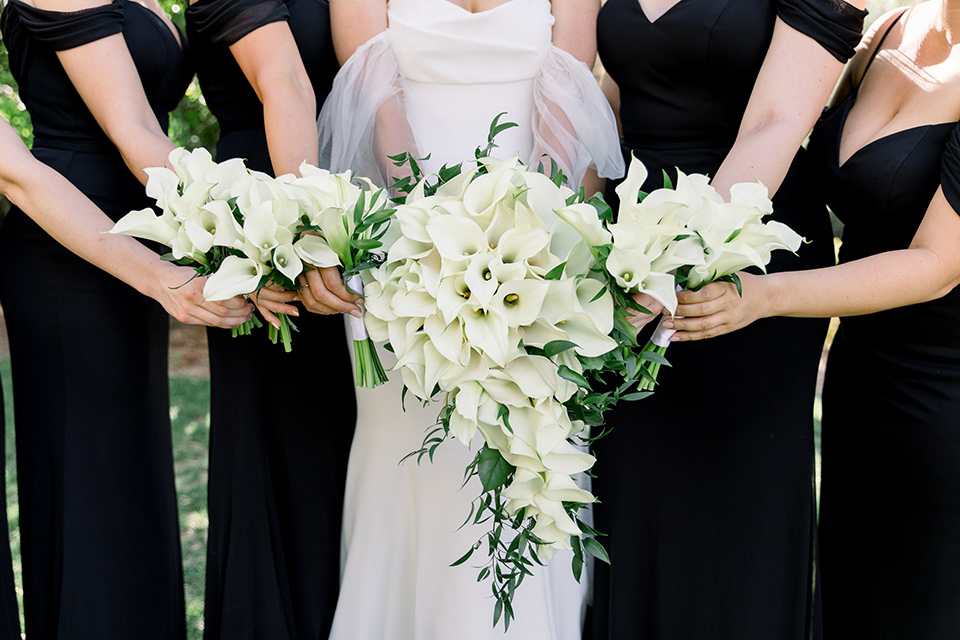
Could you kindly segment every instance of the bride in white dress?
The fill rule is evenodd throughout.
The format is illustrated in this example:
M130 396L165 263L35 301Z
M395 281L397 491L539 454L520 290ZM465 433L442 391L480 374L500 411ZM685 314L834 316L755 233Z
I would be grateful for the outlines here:
M409 150L419 157L431 154L423 169L428 172L472 158L475 147L484 146L491 121L500 111L519 126L498 136L495 156L537 161L544 152L557 160L572 184L579 184L591 166L603 177L620 177L623 167L614 119L589 69L595 57L595 22L600 0L360 0L331 0L331 16L337 53L344 64L320 117L321 165L388 180L386 155ZM358 423L350 457L344 510L342 586L330 640L470 640L510 638L529 640L579 640L586 601L587 577L579 585L572 576L569 555L560 555L521 584L514 601L516 616L507 634L491 625L494 605L488 582L478 582L473 560L484 558L484 547L465 565L450 567L485 531L480 525L460 527L470 512L470 503L481 491L476 478L460 490L464 470L475 454L454 441L442 444L433 461L399 460L420 446L426 431L436 423L439 407L422 408L409 396L403 412L399 375L391 374L390 382L375 390L357 389ZM381 350L385 367L394 359Z

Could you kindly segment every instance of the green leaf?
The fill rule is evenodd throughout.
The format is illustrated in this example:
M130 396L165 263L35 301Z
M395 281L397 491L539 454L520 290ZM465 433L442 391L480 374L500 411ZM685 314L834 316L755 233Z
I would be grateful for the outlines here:
M587 203L593 206L597 210L598 216L602 221L609 222L613 222L613 213L612 209L599 192L589 199L588 198Z
M508 478L516 469L508 463L497 450L489 447L485 444L479 453L479 462L477 472L482 484L484 491L492 491L497 488L502 486L506 483Z
M640 358L645 361L657 363L668 367L672 366L662 354L657 351L644 351L640 353Z
M578 583L580 582L584 563L583 552L580 540L578 536L571 536L571 540L573 549L573 557L571 565L572 571L575 578Z
M458 566L466 562L478 548L478 546L476 543L467 553L460 557L460 558L450 565L452 567Z
M505 405L501 404L498 410L498 419L502 420L503 423L508 432L512 434L514 433L510 424L509 419L509 408Z
M543 348L544 354L547 357L553 357L553 356L578 346L576 343L565 340L555 340L545 344Z
M557 280L561 279L562 275L567 263L564 262L551 269L544 277L545 280Z
M642 391L638 392L635 392L623 395L619 399L626 401L637 401L642 400L650 396L655 392L652 391Z
M563 378L587 390L590 390L590 386L585 377L571 369L565 365L561 365L558 369L558 375Z
M670 177L665 169L662 171L664 188L669 189L673 189L674 187L673 183Z
M583 544L586 551L591 555L609 565L610 561L609 556L603 545L599 543L596 539L587 537L588 538L583 538Z

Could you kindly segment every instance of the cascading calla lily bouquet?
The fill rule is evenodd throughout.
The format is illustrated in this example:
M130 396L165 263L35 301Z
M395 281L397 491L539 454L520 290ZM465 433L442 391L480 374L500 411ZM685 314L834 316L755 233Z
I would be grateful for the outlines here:
M148 168L147 194L156 200L159 216L151 207L125 215L110 232L159 242L172 250L163 258L196 268L197 275L207 276L203 297L209 300L222 300L238 295L250 295L272 283L290 291L299 289L296 280L304 271L319 267L341 266L346 278L372 266L373 254L392 214L386 194L366 180L354 185L352 173L334 174L305 163L300 166L301 178L289 174L276 177L247 169L240 158L218 163L203 148L191 152L177 148L169 155L169 167ZM356 370L370 385L384 382L385 376L368 339L362 339L356 355L364 361ZM270 326L270 338L290 351L292 322L281 314L279 331ZM255 318L233 333L244 336L261 323Z
M608 560L596 532L581 519L581 510L596 499L574 479L591 468L596 459L587 451L588 428L603 425L603 413L619 401L644 395L630 392L627 358L619 344L634 342L636 334L608 291L588 245L561 216L583 206L583 195L563 186L563 176L554 168L550 176L522 165L517 158L499 160L489 156L495 134L510 125L493 121L488 148L478 151L474 168L444 167L437 176L421 177L417 160L407 155L394 158L398 165L409 164L412 175L393 186L403 193L384 246L387 251L382 265L364 272L366 326L374 340L389 342L408 393L425 403L433 401L439 404L439 425L427 434L422 449L410 455L432 458L438 446L450 437L477 451L464 476L477 476L483 490L465 524L485 524L488 530L455 565L464 563L483 545L489 558L480 568L479 579L490 579L495 600L494 621L510 626L513 593L536 564L550 559L559 550L573 550L573 572L579 580L587 554ZM625 383L610 389L600 379L611 372L624 376Z

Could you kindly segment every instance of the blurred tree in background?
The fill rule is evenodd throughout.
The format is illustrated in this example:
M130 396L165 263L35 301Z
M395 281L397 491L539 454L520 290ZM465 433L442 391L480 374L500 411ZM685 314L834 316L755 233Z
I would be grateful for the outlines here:
M219 133L219 127L207 107L198 85L195 79L190 85L184 98L176 110L171 113L169 135L177 145L189 148L204 146L213 152ZM17 92L16 84L9 71L6 48L0 47L0 115L11 124L28 146L32 143L32 130L30 118ZM185 29L183 14L187 0L160 0L163 7L181 30Z

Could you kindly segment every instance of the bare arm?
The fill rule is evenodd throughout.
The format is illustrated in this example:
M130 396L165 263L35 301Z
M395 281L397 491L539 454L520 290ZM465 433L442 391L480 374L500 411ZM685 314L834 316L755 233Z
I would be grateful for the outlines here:
M263 26L246 35L231 46L230 50L263 105L266 136L271 160L275 175L291 173L299 176L299 167L304 160L316 166L318 153L318 140L316 124L316 98L297 46L287 22L275 22Z
M942 190L937 191L909 248L879 254L833 267L806 271L777 273L766 276L743 275L743 295L742 300L731 285L714 283L697 292L681 292L677 315L700 316L674 320L674 325L685 333L677 334L679 340L693 340L724 334L747 325L760 318L774 316L815 317L854 316L923 302L942 297L960 283L960 218L944 197Z
M164 166L174 145L162 130L147 99L131 55L121 34L115 34L71 49L57 52L58 57L72 83L101 127L120 152L126 164L136 178L145 185L147 178L143 168L154 166ZM68 12L77 11L105 4L102 0L33 0L39 9Z
M552 0L552 12L555 18L552 36L553 44L569 53L586 64L592 70L596 60L597 47L596 36L596 22L600 7L600 0Z
M756 179L768 186L772 194L778 189L797 151L814 124L832 92L843 65L813 39L799 32L777 18L772 39L745 112L735 144L713 178L713 184L724 197L728 197L730 185ZM862 9L866 0L856 0L850 3Z
M252 307L239 298L221 302L206 302L202 297L203 279L197 279L185 286L180 287L193 276L193 270L161 261L157 255L132 238L105 234L114 223L58 173L33 158L10 127L0 120L0 191L29 215L56 240L78 255L162 304L165 310L181 322L224 327L237 327L249 316Z
M357 48L386 29L388 24L387 17L387 0L330 0L330 12L334 46L340 65L344 64Z

